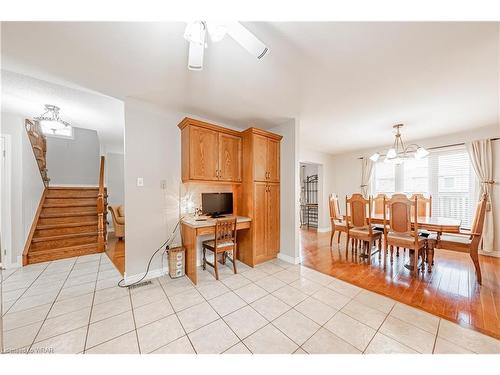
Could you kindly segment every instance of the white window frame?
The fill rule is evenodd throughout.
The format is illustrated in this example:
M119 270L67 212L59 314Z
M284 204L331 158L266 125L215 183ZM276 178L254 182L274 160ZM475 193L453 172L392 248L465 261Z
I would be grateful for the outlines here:
M432 151L428 158L428 184L427 191L420 192L438 198L439 181L438 180L439 176L432 172L439 170L436 164L438 161L438 155L451 154L466 151L465 146L459 146L450 148ZM469 189L471 200L471 205L469 215L469 220L471 224L472 222L474 214L475 204L472 203L477 200L478 190L478 185L476 176L472 168L470 168ZM404 192L404 166L402 165L394 165L395 171L395 192ZM375 164L371 182L370 185L372 194L375 195L379 193L376 189L376 166ZM438 214L434 212L437 210L437 200L433 199L433 216ZM461 223L464 228L470 229L468 223ZM378 161L377 163L383 163L383 161Z

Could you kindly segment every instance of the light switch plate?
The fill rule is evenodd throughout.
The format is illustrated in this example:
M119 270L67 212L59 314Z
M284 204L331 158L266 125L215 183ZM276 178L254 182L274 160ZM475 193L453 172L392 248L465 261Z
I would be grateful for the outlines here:
M137 185L138 187L142 187L144 186L144 182L142 177L138 177L137 180Z
M162 190L166 190L167 186L167 184L166 180L161 180L160 183L160 187Z

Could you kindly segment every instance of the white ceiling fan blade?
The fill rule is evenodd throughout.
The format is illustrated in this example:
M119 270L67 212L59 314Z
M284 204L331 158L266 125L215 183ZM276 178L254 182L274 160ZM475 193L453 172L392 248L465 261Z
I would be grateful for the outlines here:
M202 70L203 66L204 45L194 42L190 42L189 44L189 48L188 69L191 70Z
M258 59L262 58L269 53L269 49L257 38L251 32L238 22L228 22L227 25L227 33L237 42L251 54Z

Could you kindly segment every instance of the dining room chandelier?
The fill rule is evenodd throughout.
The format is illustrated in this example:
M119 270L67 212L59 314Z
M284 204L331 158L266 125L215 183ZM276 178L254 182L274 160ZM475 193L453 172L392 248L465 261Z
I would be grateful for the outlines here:
M43 129L49 129L56 134L56 131L63 129L70 126L70 124L60 118L59 114L60 108L57 106L49 104L45 104L45 112L39 116L34 118L35 120L39 122Z
M401 124L397 124L392 127L396 130L395 139L392 147L386 151L384 162L398 164L402 164L405 160L412 159L423 159L429 155L429 151L423 147L416 144L411 144L405 145L402 139L400 129L405 125ZM377 162L382 155L381 153L377 152L370 156L370 158L373 162Z

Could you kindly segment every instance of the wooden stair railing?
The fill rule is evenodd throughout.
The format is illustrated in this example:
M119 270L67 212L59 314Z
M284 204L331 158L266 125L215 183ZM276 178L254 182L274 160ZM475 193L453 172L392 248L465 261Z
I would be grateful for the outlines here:
M28 137L30 141L34 156L38 166L43 183L46 188L49 186L50 179L48 176L47 164L46 159L47 146L46 137L43 133L40 124L36 121L32 121L28 119L25 119L25 127Z
M99 185L97 200L98 229L98 237L97 241L98 251L105 251L107 239L107 196L106 191L104 185L104 177L105 157L101 156L100 162Z

